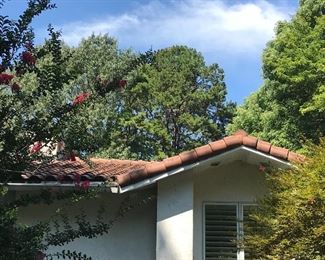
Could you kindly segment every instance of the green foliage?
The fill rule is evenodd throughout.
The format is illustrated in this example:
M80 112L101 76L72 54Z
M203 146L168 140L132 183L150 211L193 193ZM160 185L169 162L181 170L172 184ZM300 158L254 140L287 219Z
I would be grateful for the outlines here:
M123 144L129 148L129 156L135 155L141 159L157 159L166 157L194 147L223 136L225 131L225 125L231 120L234 104L226 102L226 90L223 71L216 63L207 67L201 54L193 49L183 46L176 46L164 49L154 52L148 62L139 67L128 75L128 86L124 92L117 110L119 117L111 139L123 141L117 145Z
M8 181L8 178L15 179L15 172L22 170L34 157L29 155L29 151L28 147L38 140L49 141L53 132L54 125L53 118L59 123L61 115L68 109L60 104L55 103L56 97L62 82L59 60L57 62L57 66L52 67L45 71L40 70L35 63L36 59L43 56L45 51L60 58L60 51L57 47L60 43L58 36L50 27L49 31L52 45L46 46L39 51L35 50L32 43L33 39L32 29L28 26L33 17L41 13L42 11L54 7L47 1L29 1L27 10L20 17L18 21L9 20L6 16L0 16L0 76L14 78L0 82L0 155L1 175L0 177L2 182ZM25 75L31 75L30 78L38 80L39 84L32 87L24 86L24 82L19 82L24 79ZM49 96L49 91L53 94L51 98ZM38 104L44 105L39 108ZM11 171L9 177L7 173ZM5 173L2 169L6 169ZM40 102L43 100L47 102Z
M323 259L325 252L325 221L324 217L325 207L325 139L322 139L319 146L312 145L310 149L310 156L304 164L298 164L291 169L268 173L267 180L269 191L268 195L260 202L258 210L250 216L256 225L250 227L246 236L245 246L250 249L254 259Z
M67 145L78 151L95 156L115 158L154 159L162 158L216 139L224 135L226 124L231 120L234 108L234 104L225 100L226 94L223 71L215 64L210 66L206 65L201 54L192 49L182 46L177 46L155 52L151 51L138 55L129 50L122 51L118 49L116 40L106 35L96 36L92 35L74 48L65 47L62 52L68 57L66 65L67 73L73 78L67 85L65 94L60 96L74 96L76 91L97 93L95 101L89 100L86 109L80 109L63 128L62 135ZM107 93L106 89L110 89L114 85L120 85L120 91Z
M322 85L312 98L312 100L311 101L306 103L302 106L301 111L303 114L313 112L320 113L324 113L325 111L325 85Z
M67 250L61 250L63 251L59 252L53 254L47 255L45 259L47 260L62 259L80 260L90 260L93 258L86 256L88 255L83 254L80 252L73 251Z
M95 223L89 222L85 213L82 212L70 219L61 208L51 219L31 225L26 225L19 222L18 215L20 209L33 204L63 202L67 206L98 195L98 190L74 190L67 192L42 191L34 196L27 194L8 203L8 191L6 183L21 180L21 173L27 169L32 170L36 163L46 163L57 158L50 153L56 143L64 139L67 153L85 156L94 153L110 156L147 159L164 157L198 145L222 136L226 125L232 116L234 104L225 102L226 91L223 72L216 63L207 67L201 55L194 50L181 46L172 47L155 53L151 51L141 55L136 55L129 50L121 51L117 48L117 42L106 35L91 37L82 41L78 47L72 48L65 46L60 39L60 34L49 25L49 38L42 46L34 47L33 42L34 35L30 24L33 18L43 11L54 7L49 0L29 0L27 9L17 21L10 20L7 16L0 16L0 166L1 196L5 202L0 205L0 259L35 259L50 246L61 246L81 237L91 238L106 233L115 222L135 206L140 206L143 201L131 204L123 204L116 217L109 221L99 215ZM55 258L63 257L81 259L87 257L78 252L63 251L49 256ZM46 148L48 152L40 152L41 148Z
M65 47L71 50L71 56L68 67L69 73L75 76L77 82L81 85L90 85L85 82L98 80L112 82L115 80L119 80L121 78L116 78L117 75L123 75L130 71L130 64L133 64L136 59L136 55L130 50L122 51L118 49L117 41L113 38L106 35L91 36L86 39L83 39L77 47L73 48Z
M10 20L8 16L0 15L0 51L1 65L5 68L11 68L15 65L18 51L25 44L31 42L34 36L31 27L29 26L33 18L41 13L45 10L54 8L56 6L52 4L51 5L50 0L29 0L27 9L23 13L17 21ZM0 6L4 4L4 1L3 1Z
M61 99L64 83L68 81L68 76L64 74L60 46L59 34L49 27L50 38L43 48L35 50L29 46L28 51L32 55L41 59L46 55L48 61L45 65L41 67L37 64L21 66L21 61L15 61L16 65L11 71L9 66L6 71L14 76L13 83L2 85L0 93L1 99L0 103L1 113L0 120L1 124L0 139L1 146L0 151L0 162L2 169L7 169L1 176L2 181L8 170L13 170L18 171L22 170L29 165L32 161L43 156L35 153L32 157L28 148L34 143L40 141L48 143L56 139L60 138L59 133L60 126L64 120L68 120L67 115L73 108ZM5 58L1 66L5 67ZM11 180L16 178L11 173ZM14 83L17 87L17 90L14 89Z
M125 68L114 72L114 80L108 84L102 84L95 77L96 70L84 83L80 79L84 72L76 73L74 68L70 67L70 58L74 55L74 51L64 46L60 39L60 34L49 26L49 38L41 47L34 47L32 29L29 25L34 17L43 11L55 7L47 0L29 0L27 10L15 21L11 20L6 16L0 15L0 166L1 197L0 212L0 259L35 259L51 245L63 245L77 238L84 237L92 237L106 233L112 225L106 223L104 218L98 217L96 223L90 223L82 212L69 222L65 217L54 216L49 220L27 225L19 222L18 215L20 209L29 205L42 203L51 204L57 201L64 201L66 206L98 195L99 189L81 190L76 188L66 192L59 192L54 195L51 191L43 191L33 196L28 194L8 202L10 193L5 184L21 179L22 172L27 169L32 170L36 163L46 163L56 158L50 151L54 148L54 144L63 139L66 143L67 151L76 151L83 155L96 148L101 138L95 138L91 129L84 124L83 128L89 130L71 133L79 119L84 123L81 119L85 114L90 118L98 106L104 111L102 100L110 96L109 93L119 87L120 73L124 73ZM66 254L58 253L56 257L71 257L75 259L84 259L73 251ZM54 223L61 224L60 229L55 231L51 228ZM132 66L140 60L136 59L128 65ZM48 152L39 151L46 146ZM71 222L77 223L76 227L72 227Z
M73 190L66 192L43 190L35 195L25 194L14 200L10 200L10 198L4 197L6 202L2 202L0 209L0 259L35 259L38 252L45 251L49 246L54 244L54 238L62 243L70 242L71 234L65 235L61 234L54 236L50 228L52 224L51 220L37 222L36 224L32 225L23 224L18 222L18 213L20 208L35 204L51 204L56 201L64 201L65 203L70 205L73 200L89 199L94 198L97 196L99 190L103 190L101 186L95 190ZM101 225L102 229L99 231L100 222L92 226L82 214L75 216L84 220L85 225L90 227L87 235L91 234L93 235L102 233L104 229L108 231L108 227ZM78 231L72 230L74 233L79 232L79 238L83 233L78 229ZM53 220L58 220L58 216L53 216Z
M92 104L90 109L80 111L65 128L65 139L74 142L71 146L77 147L81 143L87 142L87 151L95 156L116 158L155 159L160 159L218 138L224 135L227 123L231 120L235 104L226 101L226 90L223 71L216 63L207 67L201 54L192 49L182 46L177 46L153 52L149 51L141 55L136 55L129 50L121 51L117 48L117 41L105 35L99 36L93 36L84 40L75 48L66 48L70 56L69 60L68 71L76 79L71 83L84 91L89 91L89 87L94 86L99 93L102 88L108 87L119 79L123 79L127 85L121 87L121 92L104 94ZM83 141L76 138L77 132Z
M110 148L110 144L115 141L111 137L111 133L116 126L116 122L119 115L117 111L122 89L119 82L124 79L127 73L133 69L139 62L138 57L129 50L119 51L116 40L106 35L93 36L83 40L76 48L65 47L64 51L68 57L67 66L67 71L74 79L69 82L65 96L72 96L79 92L88 92L92 93L93 99L89 99L88 106L81 109L70 120L64 127L63 138L68 146L88 154L100 150L106 143ZM121 90L114 92L108 91L117 88ZM94 93L96 93L96 97L94 99Z
M295 150L300 149L304 140L308 139L314 142L318 142L320 136L324 136L325 130L324 112L325 50L324 30L325 26L325 2L321 0L311 1L302 1L296 15L288 22L279 23L276 30L276 38L269 43L263 54L263 69L265 81L262 87L244 102L242 106L238 108L236 117L228 130L232 132L240 128L274 143Z
M130 211L150 203L155 200L155 196L149 195L144 196L134 195L125 198L115 215L109 218L105 214L107 213L105 209L109 207L109 203L98 208L96 221L90 221L86 212L82 209L74 215L68 214L72 207L76 207L80 201L85 200L91 201L99 198L106 190L106 185L100 186L88 189L74 189L67 191L61 191L60 189L44 190L38 193L32 195L27 193L12 201L3 203L0 208L0 259L16 259L29 260L33 259L40 254L47 259L61 259L65 257L73 259L89 259L90 257L79 252L71 251L64 251L51 254L43 254L49 247L58 246L63 246L74 240L82 237L93 238L108 233L114 224L119 221ZM18 212L23 208L32 205L53 205L54 202L60 202L55 214L49 219L37 222L32 225L26 225L18 222Z
M108 142L109 131L114 124L117 115L115 112L118 93L111 92L119 87L119 81L123 78L123 74L138 62L137 58L129 53L119 54L114 41L106 36L93 37L82 42L79 49L71 49L62 45L60 34L49 27L49 33L50 37L43 46L35 48L31 45L29 38L27 51L37 60L32 65L22 61L21 54L17 55L18 59L13 61L14 67L6 67L6 59L2 59L2 67L6 69L5 73L15 77L7 84L2 84L0 91L0 106L1 110L0 117L1 126L0 137L0 159L1 169L6 169L0 177L3 180L19 178L20 172L35 160L51 160L52 158L41 153L35 153L31 155L29 147L36 142L53 145L56 141L65 140L66 151L73 151L82 155L86 155L99 149L102 143ZM92 57L91 67L79 64L77 57L81 57L86 60L82 53L92 53L100 55ZM80 95L86 95L86 103L74 104L74 99ZM90 46L97 49L97 42L101 43L100 47L105 48L103 52L89 50ZM108 58L115 56L115 61L104 63L106 54ZM107 46L110 40L114 46ZM110 79L105 79L102 75L106 75ZM110 70L111 66L117 70ZM13 87L17 85L17 91Z

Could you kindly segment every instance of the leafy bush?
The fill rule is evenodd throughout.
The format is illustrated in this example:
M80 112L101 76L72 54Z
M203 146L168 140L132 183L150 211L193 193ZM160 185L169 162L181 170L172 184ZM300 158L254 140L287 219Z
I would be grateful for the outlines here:
M324 216L325 208L325 139L322 139L319 146L311 145L310 154L305 163L296 165L290 169L267 173L267 182L270 190L267 196L260 202L260 206L255 213L250 216L255 224L250 227L245 237L245 245L251 252L254 259L322 259L325 254L325 220Z

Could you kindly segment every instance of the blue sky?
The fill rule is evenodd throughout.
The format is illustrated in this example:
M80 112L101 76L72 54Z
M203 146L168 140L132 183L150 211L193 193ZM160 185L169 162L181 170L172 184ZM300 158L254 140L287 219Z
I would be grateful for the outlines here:
M35 19L33 23L37 43L41 43L47 35L46 28L50 22L57 29L62 31L63 39L70 45L77 45L81 38L89 36L93 31L95 34L106 33L118 39L121 49L132 47L136 51L144 51L150 48L157 49L179 44L183 44L195 48L203 54L208 64L217 63L224 69L228 91L228 99L241 103L249 94L257 89L262 84L261 55L266 43L274 37L274 26L278 20L288 20L296 11L298 4L298 0L200 0L63 0L52 0L58 7L53 10L47 11ZM16 19L26 5L24 0L7 0L5 7L0 12Z

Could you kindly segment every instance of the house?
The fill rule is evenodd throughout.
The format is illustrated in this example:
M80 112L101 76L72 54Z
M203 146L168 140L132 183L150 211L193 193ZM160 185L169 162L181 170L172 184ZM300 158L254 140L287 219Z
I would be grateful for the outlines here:
M133 259L150 260L155 259L162 260L245 259L245 252L237 249L233 241L242 231L242 224L250 208L256 204L256 199L266 194L265 177L262 165L266 164L278 168L290 168L292 163L303 159L300 155L250 136L241 130L233 135L172 157L156 162L102 159L92 159L93 168L81 160L71 161L57 161L40 168L33 173L27 173L22 176L25 182L9 184L17 194L45 188L73 188L76 176L81 176L81 181L89 180L92 187L109 180L114 184L107 187L107 192L103 192L97 200L87 201L70 208L71 215L76 212L78 207L83 207L90 219L95 219L98 206L103 205L108 209L107 220L114 216L125 198L153 198L149 202L137 206L115 223L109 233L94 239L79 239L67 245L63 249L72 249L83 252L95 259L117 259L122 260ZM20 212L21 220L28 223L49 217L53 214L54 206L37 205L28 207ZM59 248L51 248L50 251L57 251Z

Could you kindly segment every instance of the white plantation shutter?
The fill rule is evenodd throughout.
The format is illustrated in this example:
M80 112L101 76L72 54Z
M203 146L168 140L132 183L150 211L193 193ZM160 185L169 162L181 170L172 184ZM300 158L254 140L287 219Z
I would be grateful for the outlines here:
M237 248L236 244L238 223L237 222L237 205L226 205L210 204L206 204L205 207L205 260L237 259Z

